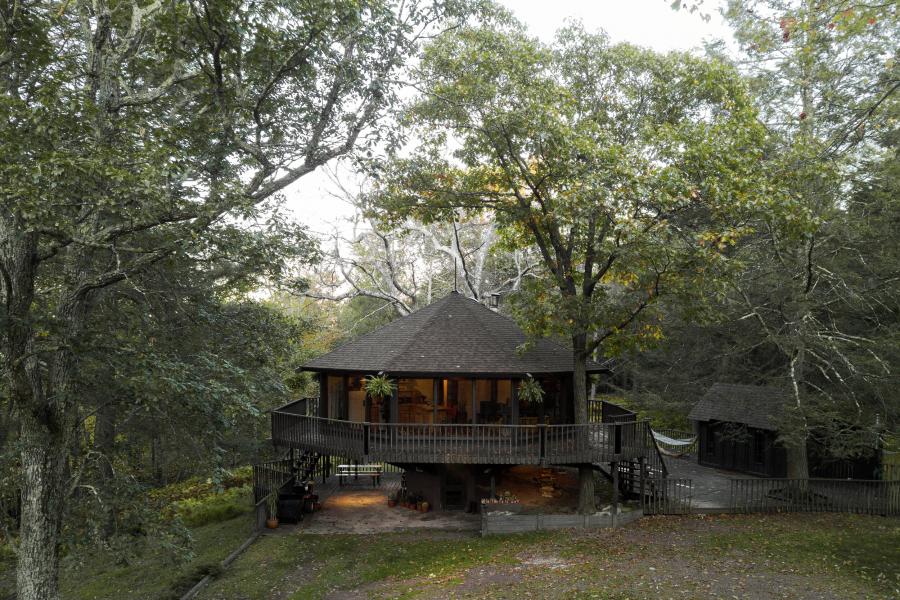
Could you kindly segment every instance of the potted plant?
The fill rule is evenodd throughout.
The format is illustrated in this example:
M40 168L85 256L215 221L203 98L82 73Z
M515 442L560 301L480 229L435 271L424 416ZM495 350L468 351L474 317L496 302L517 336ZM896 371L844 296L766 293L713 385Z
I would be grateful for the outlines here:
M521 380L517 388L519 401L523 400L528 403L543 404L544 392L539 382L532 377L530 373L527 373L525 378Z
M427 513L430 507L430 506L429 502L423 498L423 499L419 504L419 511L423 513Z
M278 495L277 491L273 491L267 496L266 501L267 513L268 517L266 521L266 527L270 529L276 529L278 525L277 511L278 507Z
M362 387L369 396L375 399L382 400L392 395L396 385L384 372L379 372L378 375L371 375L364 378Z
M388 506L391 507L395 507L397 503L397 494L395 493L390 493L388 497Z

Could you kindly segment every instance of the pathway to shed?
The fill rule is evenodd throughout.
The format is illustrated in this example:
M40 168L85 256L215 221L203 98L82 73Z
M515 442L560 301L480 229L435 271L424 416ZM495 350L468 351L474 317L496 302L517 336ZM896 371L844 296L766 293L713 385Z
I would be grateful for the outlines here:
M745 473L731 472L701 465L696 462L696 458L683 457L683 458L666 457L665 461L671 478L692 479L692 509L727 509L730 505L731 481L735 479L746 479L754 477Z

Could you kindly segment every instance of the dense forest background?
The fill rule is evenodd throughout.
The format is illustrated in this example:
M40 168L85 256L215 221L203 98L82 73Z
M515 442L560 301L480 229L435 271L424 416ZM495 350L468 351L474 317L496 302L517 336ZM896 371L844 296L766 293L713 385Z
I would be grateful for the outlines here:
M877 444L895 446L900 416L900 69L898 8L892 3L732 0L724 8L735 43L708 45L703 56L657 53L619 44L573 23L547 45L536 40L506 12L487 2L271 3L0 2L2 109L0 254L3 379L0 388L0 517L2 540L18 558L21 597L53 597L58 560L92 546L113 549L137 534L170 548L190 547L176 518L147 504L146 492L195 477L220 490L239 468L269 456L267 410L317 390L297 366L349 338L367 333L454 290L478 301L500 293L502 310L534 335L548 335L609 366L612 374L592 381L585 394L612 396L663 426L685 428L688 409L715 381L775 385L789 390L794 400L783 442L798 447L813 437L836 456L853 456ZM338 159L359 175L336 183L357 214L332 235L315 235L283 215L284 189ZM703 13L703 4L674 7Z

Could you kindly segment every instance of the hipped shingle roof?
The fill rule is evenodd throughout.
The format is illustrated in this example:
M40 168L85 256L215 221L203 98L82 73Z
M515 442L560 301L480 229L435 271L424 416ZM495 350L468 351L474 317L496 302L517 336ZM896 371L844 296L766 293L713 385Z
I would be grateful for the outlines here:
M516 350L526 342L526 335L512 320L473 300L453 292L431 304L344 344L332 351L308 362L300 368L311 371L383 372L395 375L429 374L514 375L573 372L572 350L545 339L537 340L527 352L521 353ZM603 367L596 362L588 361L588 372L602 371Z
M754 428L776 431L786 402L789 396L785 390L776 387L739 384L715 383L694 407L689 414L689 419L696 421L719 421L741 423Z

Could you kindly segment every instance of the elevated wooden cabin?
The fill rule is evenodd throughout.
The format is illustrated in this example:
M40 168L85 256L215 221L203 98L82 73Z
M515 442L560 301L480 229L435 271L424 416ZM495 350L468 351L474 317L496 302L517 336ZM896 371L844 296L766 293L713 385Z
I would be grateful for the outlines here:
M479 303L454 292L429 305L306 363L301 369L318 374L320 397L292 403L272 412L272 438L277 446L315 453L338 455L362 462L388 462L406 468L407 479L437 507L469 506L479 498L479 477L502 465L554 465L605 464L608 470L624 461L637 462L655 450L647 424L638 421L574 424L572 351L545 338L526 345L526 336L514 321ZM363 378L382 372L397 383L390 398L372 398L364 389ZM526 402L517 396L519 382L529 375L539 381L545 393L543 403ZM587 373L602 372L601 364L588 362Z

